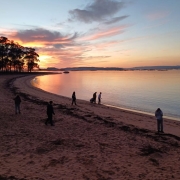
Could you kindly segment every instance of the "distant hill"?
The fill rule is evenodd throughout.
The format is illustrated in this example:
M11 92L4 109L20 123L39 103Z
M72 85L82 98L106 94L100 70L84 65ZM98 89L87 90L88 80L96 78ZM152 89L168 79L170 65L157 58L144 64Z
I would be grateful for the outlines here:
M179 64L178 66L145 66L137 67L129 68L127 69L134 70L167 70L176 69L180 69L180 68Z
M109 70L115 70L120 71L125 70L123 68L115 67L71 67L67 68L63 68L59 70L66 71L87 71L87 70L91 71L104 70L108 71Z
M180 69L180 66L178 65L176 66L144 66L128 68L111 67L71 67L63 68L49 67L45 69L41 69L41 70L54 71L96 71L100 70L103 71L101 70L108 71L119 71L136 70L165 70Z
M45 70L54 71L58 71L60 69L53 67L49 67Z

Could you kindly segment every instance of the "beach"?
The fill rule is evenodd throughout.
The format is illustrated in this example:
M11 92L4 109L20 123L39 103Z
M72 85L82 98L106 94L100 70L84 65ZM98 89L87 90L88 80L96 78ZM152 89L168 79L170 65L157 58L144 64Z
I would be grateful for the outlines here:
M154 116L139 113L96 104L92 104L89 102L77 99L77 106L71 104L71 98L55 95L36 88L31 85L30 81L39 74L20 74L0 75L0 84L1 88L0 99L1 104L0 109L0 167L0 179L5 180L9 179L14 180L113 180L130 180L134 179L139 180L159 180L180 179L180 160L179 156L180 152L180 122L168 119L164 119L164 133L158 134L156 126L156 120ZM52 99L55 113L53 119L55 126L44 125L47 118L46 111L47 103ZM15 114L14 100L13 99L18 92L22 100L21 107L21 114Z

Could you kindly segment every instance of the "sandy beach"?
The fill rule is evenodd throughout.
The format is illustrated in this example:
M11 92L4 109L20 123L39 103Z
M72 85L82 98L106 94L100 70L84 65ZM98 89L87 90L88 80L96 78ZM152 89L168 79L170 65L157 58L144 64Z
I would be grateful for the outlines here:
M156 119L152 116L91 103L77 99L77 106L71 104L71 98L63 97L43 91L32 86L30 82L37 74L30 75L20 74L0 75L0 89L1 87L0 100L1 104L0 109L0 180L134 180L161 180L180 179L180 122L168 119L164 119L164 134L157 134ZM55 116L52 118L56 126L44 125L47 118L46 109L47 104L51 99L54 103ZM15 114L15 108L13 99L18 92L22 100L21 107L21 114Z

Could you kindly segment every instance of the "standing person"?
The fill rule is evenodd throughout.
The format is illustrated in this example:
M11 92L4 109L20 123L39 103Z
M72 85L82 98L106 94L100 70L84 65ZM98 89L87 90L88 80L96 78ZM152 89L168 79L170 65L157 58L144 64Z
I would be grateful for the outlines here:
M97 94L96 96L97 92L96 91L93 95L93 102L96 103L96 98Z
M50 101L47 106L47 115L48 117L45 123L47 126L47 124L49 121L52 127L54 125L52 119L52 115L54 114L55 116L54 110L52 105L53 101Z
M163 113L161 109L159 107L155 112L155 116L157 120L157 128L158 132L160 132L164 133L163 130Z
M100 92L98 96L98 104L101 104L101 98L102 100L101 95L103 93Z
M75 90L72 95L72 105L75 104L76 106L76 97Z
M18 114L22 113L20 111L20 107L21 99L19 95L16 95L15 99L14 97L15 105L15 114L20 113Z

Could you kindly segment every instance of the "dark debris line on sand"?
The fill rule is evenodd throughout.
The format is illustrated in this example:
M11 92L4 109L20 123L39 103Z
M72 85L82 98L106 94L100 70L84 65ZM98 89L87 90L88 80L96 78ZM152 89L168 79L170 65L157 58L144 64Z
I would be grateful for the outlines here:
M10 90L14 95L18 93L25 101L29 101L36 104L42 105L46 105L48 103L42 100L40 100L35 97L34 97L22 92L20 92L18 88L13 86L14 81L17 79L17 76L16 78L13 78L9 80L5 83L5 88L10 89ZM18 78L20 78L25 76L19 76Z
M5 177L0 175L0 180L27 180L23 178L21 179L19 179L13 176Z
M64 109L64 113L66 113L66 114L74 117L85 121L89 123L96 123L97 125L98 121L101 125L103 123L105 126L113 128L117 128L125 132L129 133L133 133L134 135L145 136L145 137L153 139L154 141L158 141L163 143L166 144L170 145L174 147L180 147L179 143L180 139L180 137L179 137L175 135L169 134L163 133L165 134L157 134L153 131L147 129L139 128L138 128L133 125L127 124L120 122L113 122L110 120L106 118L103 118L97 115L94 115L94 119L97 121L93 121L91 120L93 116L93 115L89 113L89 115L87 112L85 116L81 115L80 114L81 111L79 110L75 112L73 110L75 109L65 107L60 105L59 104L59 108L62 109L62 108ZM90 117L89 119L87 118Z
M111 121L112 119L109 120L108 118L103 118L98 115L87 113L86 114L85 116L80 114L82 112L84 112L80 110L82 109L78 109L78 111L74 112L74 108L69 108L65 105L59 104L54 104L57 105L57 108L62 110L63 113L76 118L80 119L89 123L93 123L94 121L91 120L93 116L94 115L94 119L99 121L94 122L96 123L102 123L106 126L114 128L118 128L123 131L130 133L132 133L136 135L145 136L147 137L163 143L166 144L168 144L174 147L180 147L179 143L178 142L180 141L180 137L177 136L172 134L165 134L167 133L161 134L157 134L153 131L147 129L139 128L135 127L134 125L126 124L121 122L117 122L117 123ZM13 86L13 82L18 78L20 78L27 75L21 75L21 76L14 78L11 79L6 82L5 87L6 88L10 89L10 91L14 94L19 93L24 99L24 100L40 105L47 105L47 102L39 99L38 98L34 96L29 96L31 95L21 92L20 92L18 88Z

